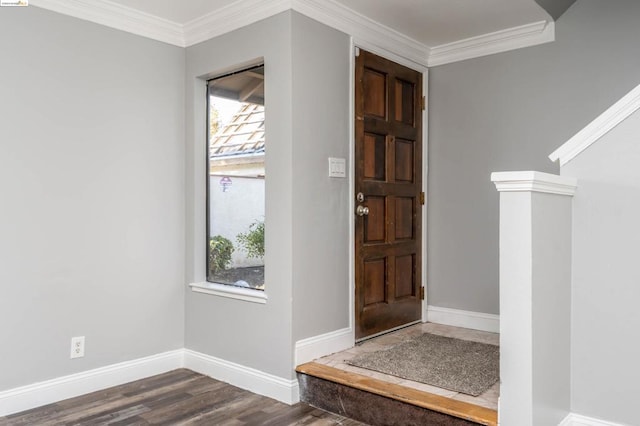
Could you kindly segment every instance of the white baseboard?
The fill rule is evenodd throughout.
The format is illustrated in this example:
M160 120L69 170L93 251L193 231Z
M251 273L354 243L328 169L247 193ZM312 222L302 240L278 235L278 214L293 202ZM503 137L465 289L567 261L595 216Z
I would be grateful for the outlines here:
M74 397L163 373L180 368L186 368L258 394L273 398L288 404L293 404L299 401L299 391L297 379L289 380L211 356L186 349L177 350L137 359L45 381L0 392L0 417Z
M275 399L288 404L296 404L299 400L299 389L297 379L286 379L251 368L218 358L187 349L184 349L184 366L189 369L246 390Z
M352 328L345 328L320 335L297 341L295 345L295 365L297 366L314 360L318 358L348 349L354 346L354 334Z
M427 321L429 322L490 332L499 333L500 329L500 320L499 315L460 310L433 306L428 306L427 311Z
M0 416L3 416L92 392L159 374L183 367L183 349L172 351L120 363L58 378L0 392Z
M620 424L579 415L571 413L557 426L624 426Z

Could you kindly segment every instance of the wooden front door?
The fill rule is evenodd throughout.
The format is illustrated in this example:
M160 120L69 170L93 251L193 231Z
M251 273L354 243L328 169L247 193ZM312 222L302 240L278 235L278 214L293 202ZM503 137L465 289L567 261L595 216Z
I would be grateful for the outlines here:
M393 62L361 50L356 60L355 79L355 192L356 196L355 255L355 290L356 340L421 320L421 225L423 196L422 185L422 74Z

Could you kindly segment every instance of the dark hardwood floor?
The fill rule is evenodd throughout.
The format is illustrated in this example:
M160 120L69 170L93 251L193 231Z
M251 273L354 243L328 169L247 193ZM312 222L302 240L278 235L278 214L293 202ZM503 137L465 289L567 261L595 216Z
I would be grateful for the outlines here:
M181 369L167 373L48 405L0 418L0 425L22 426L47 425L228 425L232 426L259 425L334 425L355 426L364 424L329 413L302 403L291 406L249 392L185 369Z

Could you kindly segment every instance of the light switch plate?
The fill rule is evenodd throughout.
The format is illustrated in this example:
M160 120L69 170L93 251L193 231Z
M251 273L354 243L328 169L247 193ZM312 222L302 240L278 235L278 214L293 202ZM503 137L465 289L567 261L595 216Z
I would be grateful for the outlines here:
M329 157L328 161L329 163L329 177L344 178L346 177L346 160L343 158L337 158Z

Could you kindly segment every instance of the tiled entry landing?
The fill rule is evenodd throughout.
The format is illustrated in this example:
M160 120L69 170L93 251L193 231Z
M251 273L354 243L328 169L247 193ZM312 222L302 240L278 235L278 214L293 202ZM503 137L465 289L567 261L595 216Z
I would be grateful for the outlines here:
M494 410L498 409L499 383L495 384L480 396L475 397L449 390L380 373L346 364L345 361L359 354L387 348L400 343L412 337L426 332L443 336L497 345L499 344L499 334L431 323L424 323L415 325L359 343L355 347L345 351L336 353L316 360L314 362L387 382L469 403Z

